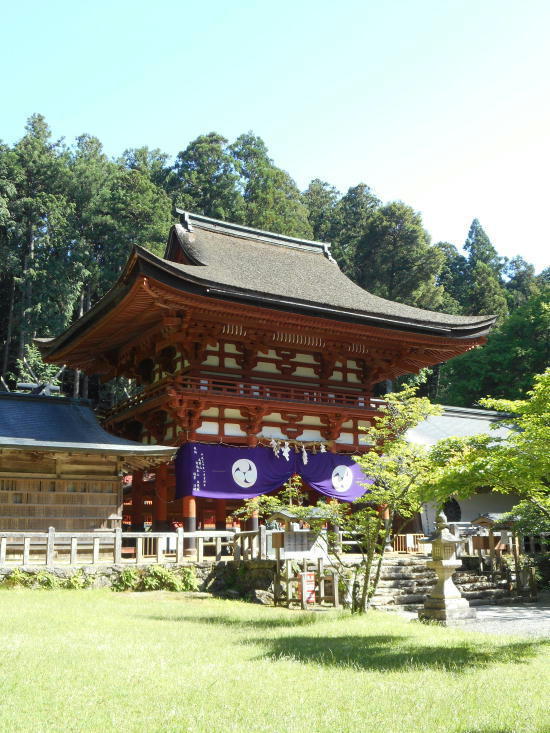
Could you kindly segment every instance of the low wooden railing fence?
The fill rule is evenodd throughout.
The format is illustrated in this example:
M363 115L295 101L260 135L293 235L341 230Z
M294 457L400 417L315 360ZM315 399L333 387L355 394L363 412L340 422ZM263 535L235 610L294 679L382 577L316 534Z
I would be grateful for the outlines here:
M62 532L50 527L47 532L0 532L0 566L16 566L68 564L72 565L91 564L117 564L182 563L187 558L199 562L210 559L219 561L232 559L241 560L265 559L267 555L267 536L270 532L261 526L259 530L246 532L222 531L204 531L186 532L181 528L174 532L123 532L119 529L91 532Z
M419 534L415 533L408 533L406 534L400 534L392 536L392 545L395 552L405 553L409 554L422 553L426 551L420 542L420 540L426 536L422 533Z
M85 532L56 531L52 526L45 532L0 531L0 567L67 564L72 565L97 564L117 564L182 563L187 559L202 562L206 560L226 561L230 560L243 561L273 558L270 539L274 532L261 525L258 530L240 532L209 530L186 532L181 528L171 532L124 532L120 529ZM394 551L410 553L419 551L418 539L423 535L398 535L394 537ZM355 542L351 536L340 533L338 544L353 553Z

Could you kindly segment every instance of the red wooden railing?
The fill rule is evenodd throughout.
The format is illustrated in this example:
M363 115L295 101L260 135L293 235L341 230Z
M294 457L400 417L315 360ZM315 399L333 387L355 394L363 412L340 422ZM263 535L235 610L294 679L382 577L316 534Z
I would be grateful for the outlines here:
M238 380L230 380L206 376L195 377L184 375L177 378L179 389L183 392L190 392L194 395L203 393L215 395L231 396L264 401L276 401L310 403L377 409L380 401L374 401L369 397L360 392L328 390L322 390L314 387L268 384L260 382L251 383Z
M356 409L377 411L383 401L371 397L361 392L327 389L321 389L306 386L282 385L260 382L249 382L227 379L206 375L196 376L180 375L175 378L168 379L149 387L118 404L106 417L110 417L162 397L170 387L182 394L194 397L205 396L234 398L247 400L270 401L313 404Z

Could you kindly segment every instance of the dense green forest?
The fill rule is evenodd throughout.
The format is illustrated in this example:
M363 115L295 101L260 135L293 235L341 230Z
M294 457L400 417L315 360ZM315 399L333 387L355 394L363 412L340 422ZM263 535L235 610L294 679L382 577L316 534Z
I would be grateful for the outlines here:
M142 245L161 255L176 205L197 213L286 234L332 242L332 251L342 270L359 285L380 296L424 308L459 314L498 314L498 325L484 346L431 371L427 388L432 397L448 404L472 406L480 396L519 398L531 385L532 375L545 369L550 355L550 269L536 276L534 267L519 256L508 259L499 256L477 219L473 221L464 243L464 254L449 242L432 242L419 213L401 201L382 203L366 183L358 183L343 194L330 184L315 178L305 191L300 191L289 174L275 165L263 140L249 132L231 142L213 131L194 140L171 161L162 151L145 147L126 150L116 160L107 157L98 138L83 134L72 144L54 140L43 116L32 115L20 140L11 146L0 143L0 375L9 383L17 377L22 358L34 336L54 336L95 303L115 281L133 245ZM76 394L87 394L88 381L67 373L63 386Z

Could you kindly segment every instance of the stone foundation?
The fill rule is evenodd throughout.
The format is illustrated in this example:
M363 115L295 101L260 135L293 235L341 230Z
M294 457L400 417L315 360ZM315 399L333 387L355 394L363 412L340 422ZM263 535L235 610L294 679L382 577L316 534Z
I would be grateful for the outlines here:
M113 580L124 570L131 568L144 569L154 564L98 565L70 566L55 566L50 567L34 565L30 566L4 567L0 568L0 583L16 569L31 574L37 574L45 571L52 574L60 579L66 579L80 573L92 579L91 588L98 588L111 587ZM199 584L200 590L205 590L215 576L215 563L189 563L177 564L173 563L159 564L171 570L175 570L181 567L192 567L195 571Z

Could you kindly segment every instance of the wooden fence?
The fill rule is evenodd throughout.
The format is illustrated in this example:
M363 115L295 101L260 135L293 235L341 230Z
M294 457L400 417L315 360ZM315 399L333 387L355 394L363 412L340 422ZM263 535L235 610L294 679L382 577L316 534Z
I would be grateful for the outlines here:
M210 530L186 532L181 528L171 532L128 532L118 529L89 532L73 531L57 531L51 526L47 532L31 531L0 531L0 567L33 566L108 564L182 563L187 559L202 562L206 560L227 561L232 560L241 561L276 558L271 546L271 537L274 532L261 525L258 530L239 532ZM422 535L396 535L394 539L394 551L410 553L419 551L418 540ZM353 538L340 536L339 544L352 552L355 544Z
M74 565L91 564L116 564L183 563L186 558L199 562L206 560L244 560L265 559L267 555L267 531L262 525L259 530L250 532L208 531L185 532L181 528L174 532L123 532L119 529L90 532L58 532L51 526L47 532L0 532L0 567L40 565L48 567L60 564Z

